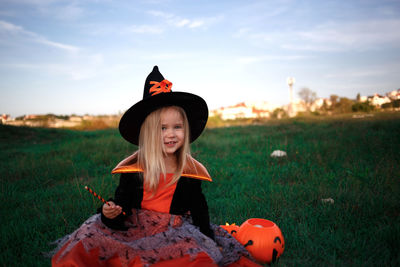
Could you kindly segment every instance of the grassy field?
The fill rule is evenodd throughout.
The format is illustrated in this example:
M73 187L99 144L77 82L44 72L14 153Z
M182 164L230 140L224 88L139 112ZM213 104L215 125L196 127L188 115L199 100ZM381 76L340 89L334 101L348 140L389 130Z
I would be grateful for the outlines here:
M192 154L206 166L214 179L214 183L204 183L203 188L209 203L211 220L216 224L233 223L240 224L249 218L265 218L276 222L282 231L286 242L285 252L276 266L394 266L400 264L400 113L390 113L361 118L346 116L333 118L291 119L253 126L207 129L192 146ZM106 198L111 197L118 182L118 177L110 174L111 169L122 159L136 149L121 138L117 130L106 130L86 132L31 128L0 126L1 234L0 253L0 266L50 266L50 260L41 254L52 249L50 242L76 229L87 218L95 212L100 203L84 190L84 185L89 185ZM286 151L288 156L284 158L271 158L270 154L277 149ZM326 198L333 198L334 204L321 202Z

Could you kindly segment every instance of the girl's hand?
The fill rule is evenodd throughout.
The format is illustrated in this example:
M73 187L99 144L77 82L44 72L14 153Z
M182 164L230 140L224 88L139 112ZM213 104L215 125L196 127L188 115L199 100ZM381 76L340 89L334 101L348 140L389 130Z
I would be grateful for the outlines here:
M122 211L122 208L114 203L115 202L109 201L110 206L106 204L104 204L102 210L105 217L109 219L113 219L119 215Z

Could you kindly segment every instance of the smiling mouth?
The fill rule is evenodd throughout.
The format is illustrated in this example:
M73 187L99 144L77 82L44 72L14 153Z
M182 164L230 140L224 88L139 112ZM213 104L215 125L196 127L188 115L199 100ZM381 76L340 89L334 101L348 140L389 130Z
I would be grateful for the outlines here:
M174 141L169 141L171 142L165 142L164 144L167 146L173 146L178 142Z

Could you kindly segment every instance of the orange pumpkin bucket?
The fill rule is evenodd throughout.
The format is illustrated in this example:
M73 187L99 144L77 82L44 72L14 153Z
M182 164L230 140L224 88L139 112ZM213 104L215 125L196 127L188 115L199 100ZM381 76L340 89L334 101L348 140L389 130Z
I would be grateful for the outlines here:
M224 229L233 236L235 237L237 233L238 229L239 231L239 226L234 223L230 225L227 222L226 225L220 225L220 227L222 227Z
M275 262L282 254L284 250L284 239L280 229L274 222L265 219L253 218L247 220L240 226L236 236L236 238L240 243L246 247L246 248L255 259L260 262L269 264Z

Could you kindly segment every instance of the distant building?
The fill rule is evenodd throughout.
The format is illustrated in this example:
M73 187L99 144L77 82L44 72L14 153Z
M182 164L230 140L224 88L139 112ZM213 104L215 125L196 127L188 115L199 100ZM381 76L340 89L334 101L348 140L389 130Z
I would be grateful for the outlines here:
M53 128L71 128L79 126L81 123L81 121L77 119L73 120L66 120L60 119L56 119L50 122L49 121L48 127Z
M85 120L91 120L95 119L95 116L85 115L84 115L82 119Z
M372 105L377 106L375 107L380 107L384 104L386 103L390 103L393 100L400 99L400 89L393 91L386 94L386 96L383 96L379 94L375 93L374 95L370 96L361 96L360 98L360 102L367 102L367 101Z
M384 104L386 103L390 103L391 101L391 99L389 97L380 95L378 94L374 94L373 96L369 96L367 100L373 105L379 107Z
M325 107L329 107L332 106L332 101L330 99L326 98L318 98L312 103L310 107L310 111L314 112L318 110L319 110L325 106Z
M332 104L331 100L326 98L317 98L313 103L309 104L309 105L301 99L295 99L292 106L291 114L288 113L290 117L295 117L298 113L310 111L313 112L320 110L325 106L326 107L330 107ZM287 105L286 107L285 105L285 110L289 111L289 105Z
M283 108L288 115L289 113L289 105L282 106L274 105L268 102L264 101L260 101L258 102L242 102L232 106L226 107L222 107L218 109L210 111L210 116L220 116L224 120L232 120L242 118L269 118L274 110L278 108ZM296 116L299 112L308 112L308 106L303 100L299 99L295 99L292 104L291 111L291 117ZM309 110L313 112L319 110L324 106L329 108L332 104L331 100L324 98L320 98L316 100L309 106Z
M392 100L396 100L400 99L400 89L396 90L390 92L385 95Z
M256 116L252 114L252 110L251 108L246 106L244 102L231 106L225 108L222 108L217 111L217 114L220 115L223 120L232 120L242 118L251 118Z
M69 119L70 122L80 122L78 123L82 122L83 118L81 116L77 116L73 115L75 116L70 116Z
M266 118L270 117L270 114L277 106L271 104L265 101L261 101L257 102L242 102L232 106L219 108L210 112L210 116L220 116L224 120L231 120L243 118Z
M2 113L0 122L3 124L5 124L10 118L11 117L7 114L3 114Z
M30 114L31 115L26 115L24 116L24 120L27 120L34 119L38 118L38 115Z
M299 112L306 112L307 110L307 105L303 100L299 99L295 99L293 102L292 106L291 111L290 117L296 116Z

